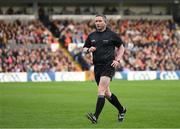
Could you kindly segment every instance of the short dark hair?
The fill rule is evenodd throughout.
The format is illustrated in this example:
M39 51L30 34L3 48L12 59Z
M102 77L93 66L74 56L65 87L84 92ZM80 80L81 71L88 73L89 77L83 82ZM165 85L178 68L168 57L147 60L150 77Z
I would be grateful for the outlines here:
M102 17L103 18L106 23L107 21L107 17L105 15L101 14L98 14L94 17Z

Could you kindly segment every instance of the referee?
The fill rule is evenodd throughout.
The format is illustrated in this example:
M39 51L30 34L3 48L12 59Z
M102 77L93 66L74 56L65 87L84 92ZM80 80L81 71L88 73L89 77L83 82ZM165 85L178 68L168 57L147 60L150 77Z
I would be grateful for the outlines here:
M95 18L95 23L96 31L89 34L87 39L83 47L83 51L87 53L92 53L93 59L94 69L95 79L98 86L98 96L96 106L95 113L89 113L87 114L87 118L94 124L96 124L100 114L104 106L105 102L105 98L113 105L117 108L118 112L118 121L121 122L123 121L126 112L126 108L123 107L120 103L117 97L112 93L111 92L109 86L113 76L114 76L115 72L115 68L119 66L121 58L122 58L124 51L123 43L120 37L114 32L110 30L107 26L107 19L105 15L96 15Z

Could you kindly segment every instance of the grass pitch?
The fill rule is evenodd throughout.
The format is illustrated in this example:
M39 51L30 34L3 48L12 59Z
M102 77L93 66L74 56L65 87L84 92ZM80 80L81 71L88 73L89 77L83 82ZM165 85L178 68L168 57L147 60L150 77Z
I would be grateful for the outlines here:
M115 80L111 82L111 90L120 100L123 105L127 107L127 112L125 121L122 123L117 122L117 110L106 100L105 106L101 114L97 125L94 125L89 122L85 116L86 112L94 112L97 96L97 88L95 82L59 82L37 83L0 83L0 128L180 128L180 81L121 81Z

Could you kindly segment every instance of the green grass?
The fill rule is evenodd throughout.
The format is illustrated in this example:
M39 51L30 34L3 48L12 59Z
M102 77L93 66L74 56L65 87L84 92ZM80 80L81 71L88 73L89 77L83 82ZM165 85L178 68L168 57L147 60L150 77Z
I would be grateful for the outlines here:
M62 82L40 83L0 83L0 128L180 128L180 81L119 81L115 80L111 82L111 90L121 101L123 105L127 107L127 113L125 121L122 123L118 123L117 118L117 112L115 108L106 101L106 103L97 125L93 125L86 119L85 114L88 112L94 112L97 96L97 88L93 82Z

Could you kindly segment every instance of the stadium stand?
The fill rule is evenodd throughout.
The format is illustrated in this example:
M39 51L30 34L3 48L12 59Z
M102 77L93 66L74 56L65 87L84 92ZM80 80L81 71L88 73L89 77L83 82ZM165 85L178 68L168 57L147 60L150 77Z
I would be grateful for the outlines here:
M53 44L59 44L59 43L48 30L43 25L39 20L36 20L25 22L17 20L10 22L0 21L0 72L40 72L61 71L79 71L80 69L75 64L72 60L70 56L62 49L59 49L54 52L51 48Z
M180 62L179 57L180 40L178 26L172 19L168 20L149 20L145 19L131 20L123 20L117 19L119 20L109 20L109 27L117 32L122 38L125 44L126 48L124 58L122 62L121 71L131 70L132 71L155 70L178 70ZM72 55L77 61L81 63L84 70L90 69L91 67L89 59L89 55L85 56L81 51L81 48L86 38L88 33L94 31L93 21L84 21L64 20L56 21L60 32L60 40L66 48L70 45L70 51ZM77 45L71 45L75 43ZM75 47L73 51L72 47Z
M46 72L65 71L78 71L78 70L72 62L63 52L64 51L59 50L54 53L52 53L49 49L45 48L31 49L31 50L27 48L23 48L19 49L0 49L1 58L0 59L0 72Z
M88 34L95 30L93 20L91 20L94 14L99 13L107 14L111 19L109 21L109 27L117 32L122 38L125 44L126 50L119 71L134 71L161 70L159 71L167 70L167 71L180 69L180 59L179 55L180 41L180 32L179 27L176 22L173 21L172 17L166 17L166 13L172 15L171 11L166 10L166 6L159 6L161 5L154 6L150 4L143 6L142 5L138 6L129 4L122 6L121 4L117 5L113 3L111 4L97 5L90 4L90 6L85 5L75 6L57 3L57 6L47 6L47 2L43 4L46 6L39 6L37 2L32 1L34 7L30 7L27 3L24 7L20 4L8 6L1 6L0 11L0 34L0 72L26 72L31 71L35 72L54 71L77 71L93 69L93 65L91 63L90 55L85 55L82 51L82 47L86 39ZM81 66L77 65L77 61ZM41 5L43 5L42 1Z

